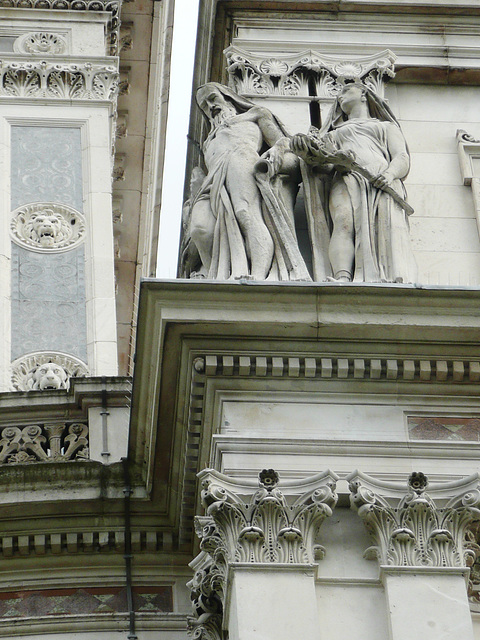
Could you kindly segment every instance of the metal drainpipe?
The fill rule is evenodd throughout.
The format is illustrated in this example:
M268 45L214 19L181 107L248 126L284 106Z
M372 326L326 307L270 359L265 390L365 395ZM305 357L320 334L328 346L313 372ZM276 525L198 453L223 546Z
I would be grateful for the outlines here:
M106 377L102 375L102 392L101 390L102 408L100 414L102 418L102 449L101 456L107 459L110 455L108 448L108 426L107 419L110 414L107 409L107 400Z
M124 521L125 551L124 555L125 563L126 586L127 596L127 606L129 614L129 629L128 640L139 640L135 632L135 612L133 600L132 583L132 563L131 540L130 515L130 497L133 492L130 484L129 461L127 456L122 458L124 474Z

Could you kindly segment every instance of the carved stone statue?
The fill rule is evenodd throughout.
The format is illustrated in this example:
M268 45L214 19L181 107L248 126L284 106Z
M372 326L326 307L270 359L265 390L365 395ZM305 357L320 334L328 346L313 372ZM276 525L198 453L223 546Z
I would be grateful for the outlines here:
M402 181L408 174L410 163L408 149L398 122L384 101L370 89L359 82L344 84L321 131L313 130L308 135L300 134L293 137L291 147L312 169L304 174L309 209L314 271L314 280L332 279L337 281L396 282L412 283L416 278L416 266L410 243L408 216L414 210L405 202L406 192ZM327 247L330 265L326 259Z
M191 196L184 209L184 223L187 239L184 243L182 254L183 272L186 277L204 277L223 280L241 278L260 280L310 279L298 249L293 222L293 208L300 178L297 158L289 149L289 138L280 122L269 110L239 96L226 87L213 82L200 87L197 93L197 102L209 121L210 131L203 145L203 152L207 174L199 187L200 172L194 173L191 189Z

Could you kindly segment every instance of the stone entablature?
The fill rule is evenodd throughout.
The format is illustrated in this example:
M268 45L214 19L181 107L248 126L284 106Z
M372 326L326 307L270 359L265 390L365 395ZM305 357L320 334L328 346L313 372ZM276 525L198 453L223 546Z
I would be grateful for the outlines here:
M18 8L23 11L27 10L56 11L61 10L79 12L105 12L109 14L108 26L107 33L110 55L117 55L119 51L120 41L120 18L121 0L17 0L0 0L0 9L13 9ZM20 41L17 46L21 46Z

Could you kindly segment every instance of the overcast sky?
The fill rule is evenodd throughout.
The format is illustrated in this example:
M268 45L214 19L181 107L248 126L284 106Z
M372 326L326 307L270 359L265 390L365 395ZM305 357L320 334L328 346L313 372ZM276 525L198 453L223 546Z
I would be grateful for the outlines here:
M170 90L166 140L166 151L163 182L157 272L157 278L175 278L176 276L185 172L186 151L193 72L194 53L196 38L199 0L175 0L174 26L173 35Z

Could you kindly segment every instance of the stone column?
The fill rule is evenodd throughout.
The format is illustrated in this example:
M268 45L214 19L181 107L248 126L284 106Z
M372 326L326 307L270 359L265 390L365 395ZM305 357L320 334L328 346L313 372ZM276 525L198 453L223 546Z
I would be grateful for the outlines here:
M190 584L194 614L190 620L189 629L192 637L211 640L223 638L227 629L229 640L249 640L254 637L264 640L289 640L293 637L320 639L320 634L315 589L315 562L323 556L324 550L318 542L320 526L325 518L331 515L337 499L335 491L337 476L329 471L298 482L287 482L277 489L278 475L274 470L263 470L259 476L259 485L236 482L212 469L200 473L203 505L206 509L206 516L196 518L196 530L201 540L201 552L191 565L196 574Z
M391 640L399 640L451 638L474 639L472 623L467 596L467 583L471 565L480 551L479 546L465 540L469 525L480 519L480 487L478 474L454 483L436 485L427 493L428 480L423 473L412 473L408 481L408 488L383 483L358 472L349 475L352 507L357 510L375 544L366 551L367 557L378 558L388 603Z

